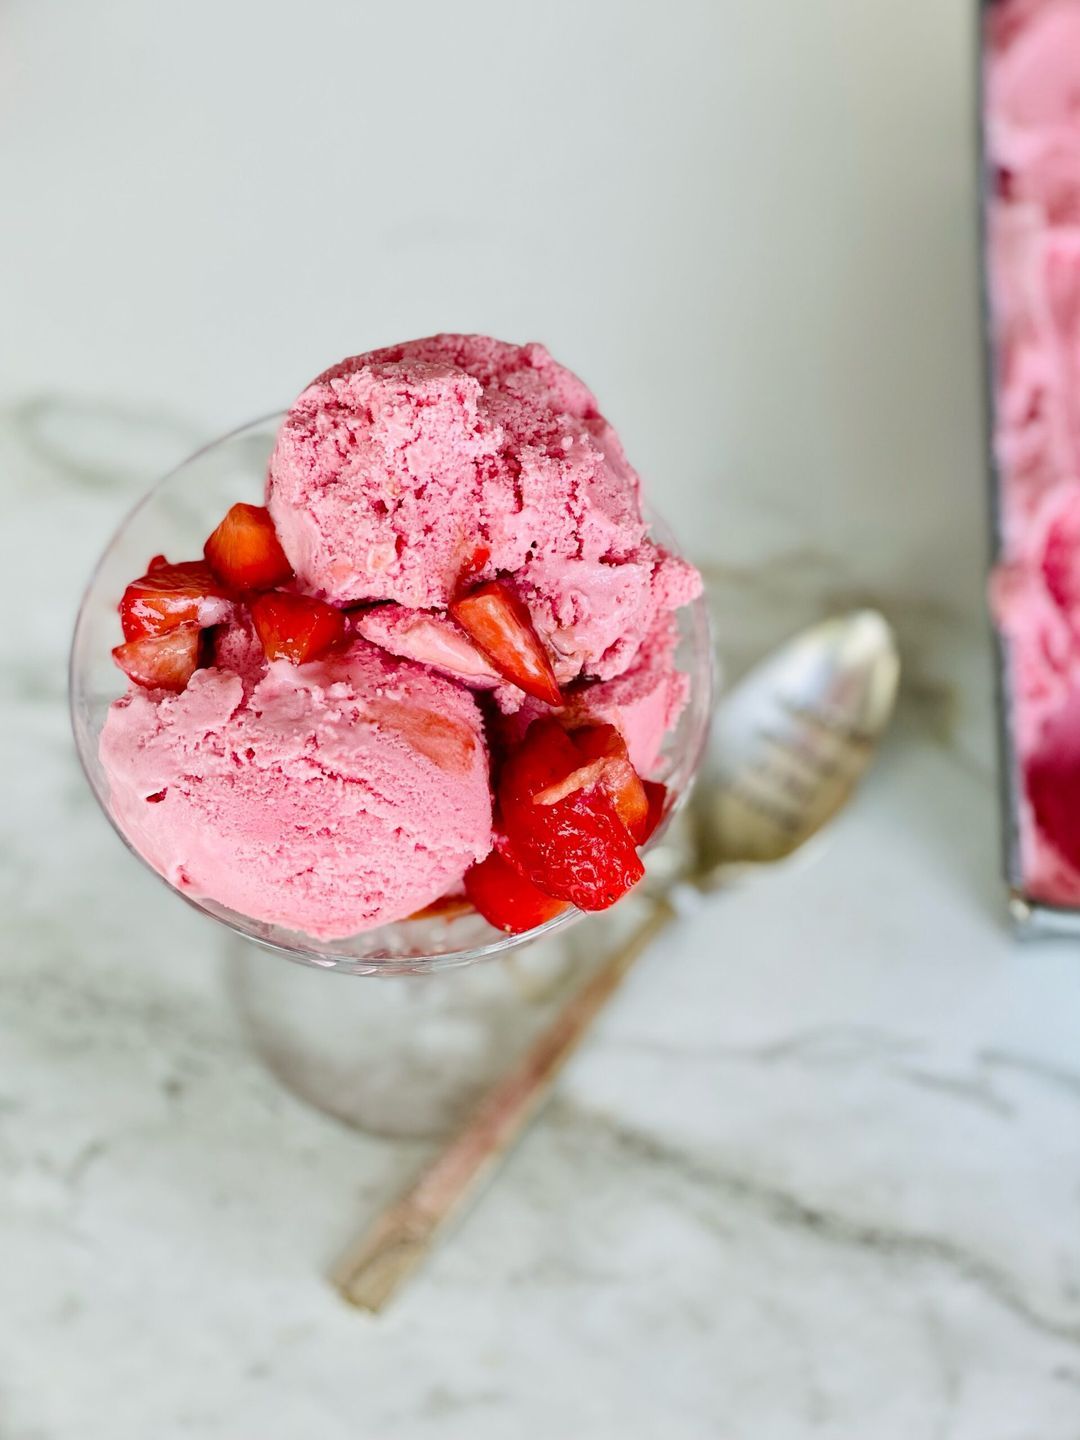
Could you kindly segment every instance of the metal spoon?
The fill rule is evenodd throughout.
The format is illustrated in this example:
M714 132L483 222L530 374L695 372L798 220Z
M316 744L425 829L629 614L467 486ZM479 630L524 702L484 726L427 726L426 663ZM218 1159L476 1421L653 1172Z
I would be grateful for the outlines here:
M886 621L875 611L863 610L822 623L798 635L753 671L721 703L714 718L706 759L689 810L686 855L632 935L608 958L526 1051L522 1059L488 1092L469 1121L407 1190L342 1257L330 1277L344 1298L360 1308L379 1312L424 1258L442 1232L488 1178L547 1098L562 1068L636 960L679 914L684 897L695 892L710 893L742 872L786 860L809 841L845 805L872 758L895 705L900 666L894 637Z

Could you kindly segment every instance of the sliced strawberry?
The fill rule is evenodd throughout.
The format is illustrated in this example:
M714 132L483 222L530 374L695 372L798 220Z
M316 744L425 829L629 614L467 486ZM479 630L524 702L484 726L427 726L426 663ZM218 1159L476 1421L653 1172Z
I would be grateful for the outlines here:
M550 806L577 791L588 789L603 781L607 763L601 759L581 765L563 779L546 786L533 797L533 804Z
M164 554L159 554L153 555L147 565L147 572L149 573L168 566L168 562Z
M495 927L509 934L523 933L545 923L567 909L566 902L551 897L539 889L496 851L492 851L484 861L471 867L464 877L466 893L477 910Z
M155 556L147 573L127 586L119 607L125 639L131 641L147 636L161 635L181 625L208 625L218 623L226 617L228 592L204 561L197 561L168 564L163 557Z
M134 683L144 687L180 691L184 689L198 665L201 632L195 624L179 627L157 636L146 636L115 647L112 652L115 661Z
M255 628L268 659L287 658L297 665L318 658L344 639L347 628L343 612L317 599L280 591L271 591L260 595L252 602L251 613Z
M577 789L550 804L536 804L536 797L580 768L580 753L555 720L533 722L522 743L505 761L498 789L507 853L514 866L545 893L570 902L585 910L606 909L636 884L644 872L632 838L602 784Z
M647 815L637 840L639 846L644 845L656 831L664 816L667 803L668 788L660 782L645 780L642 783L647 799L648 807Z
M496 580L481 585L451 603L450 613L484 653L501 675L533 697L554 706L562 705L562 697L549 659L542 643L534 628L527 608L504 582Z
M643 834L649 811L648 797L642 781L631 763L624 738L616 728L608 724L596 724L573 731L571 738L576 748L587 762L602 763L604 786L611 798L620 817L638 844L643 843Z
M282 583L292 575L292 569L278 539L275 527L267 508L238 502L233 505L206 542L203 553L215 573L231 587L243 591L268 589Z

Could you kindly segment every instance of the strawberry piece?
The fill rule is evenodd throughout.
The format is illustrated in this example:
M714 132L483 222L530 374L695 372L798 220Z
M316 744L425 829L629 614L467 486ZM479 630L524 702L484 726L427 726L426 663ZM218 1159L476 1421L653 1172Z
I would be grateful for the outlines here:
M491 559L491 548L486 545L478 545L463 566L459 579L459 589L464 589L474 581Z
M550 661L525 605L503 581L495 580L481 585L450 603L450 613L487 657L502 676L535 698L554 706L562 706L562 697Z
M605 910L630 890L645 873L633 841L602 786L578 792L550 806L530 806L528 811L503 816L515 866L546 893L568 901L585 911Z
M168 562L164 554L159 554L153 555L147 565L147 572L149 573L168 566Z
M631 763L624 738L616 728L608 724L597 724L578 729L570 737L585 761L602 764L602 782L612 800L616 810L637 844L642 844L649 811L649 803L644 784Z
M180 691L184 689L198 665L201 632L196 625L179 626L161 635L144 636L115 647L112 652L115 662L134 683L143 687Z
M644 872L632 838L603 786L595 783L590 789L577 789L549 804L536 804L536 797L580 768L580 753L557 721L543 719L532 724L521 745L506 760L497 790L506 840L505 850L513 865L545 893L589 911L607 908L636 884Z
M569 735L556 718L548 717L533 721L522 740L507 754L502 767L498 787L500 799L512 809L533 805L536 797L552 787L560 784L581 767L581 758Z
M238 503L233 505L206 542L204 549L206 559L215 573L232 588L243 591L268 589L284 582L292 575L292 569L279 541L273 522L266 507Z
M182 625L207 625L217 623L224 618L227 610L227 590L203 560L170 564L163 557L155 556L147 573L126 587L119 609L125 638L129 641L163 634Z
M567 909L566 902L553 898L542 891L497 852L493 850L484 861L474 865L467 871L464 880L466 893L474 906L493 926L509 934L523 933L545 923Z
M641 782L647 798L648 811L637 842L639 846L644 845L653 835L662 821L666 807L668 791L665 785L657 781L645 780Z
M552 805L577 791L590 788L604 780L606 761L599 759L581 766L571 772L562 780L547 786L533 797L533 804Z
M271 591L260 595L252 602L251 609L253 623L268 659L287 658L297 665L319 657L343 640L347 632L346 620L343 612L324 602L310 597L279 591Z

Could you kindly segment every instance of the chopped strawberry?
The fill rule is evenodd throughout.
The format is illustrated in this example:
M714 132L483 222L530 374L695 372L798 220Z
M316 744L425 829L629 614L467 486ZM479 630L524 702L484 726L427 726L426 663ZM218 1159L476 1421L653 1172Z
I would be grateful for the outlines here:
M317 599L281 591L270 591L255 598L250 608L255 628L268 659L287 658L297 665L319 657L343 640L347 632L346 620L342 611Z
M606 909L636 884L644 872L632 838L602 784L575 790L550 804L536 804L536 797L580 768L580 753L557 721L535 721L519 747L505 761L497 791L506 839L505 851L515 867L544 892L586 910Z
M555 782L536 793L533 798L533 804L550 806L577 791L591 788L604 779L606 764L605 760L599 759L580 766L568 774L560 781Z
M515 866L545 892L566 900L587 911L609 908L642 878L644 869L632 839L602 786L578 792L550 806L535 806L504 817Z
M168 566L168 562L164 554L159 554L153 555L147 565L147 572L149 573Z
M533 625L527 608L504 582L496 580L481 585L451 603L450 613L488 658L501 675L533 697L554 706L561 706L563 701L549 658Z
M291 576L292 569L279 541L273 522L266 507L238 503L233 505L206 542L203 553L215 573L231 587L240 591L263 590L281 584Z
M479 545L474 550L463 566L458 582L460 590L468 587L483 570L490 560L491 556L490 546L485 545Z
M496 928L511 934L523 933L545 923L567 909L566 902L551 897L539 889L496 851L492 851L484 861L471 867L464 879L466 892L473 905Z
M644 845L653 835L661 823L666 808L668 791L665 785L657 781L645 780L642 783L647 799L648 809L646 818L637 840L639 846Z
M631 763L624 738L616 728L608 724L596 724L573 731L571 738L579 753L588 761L602 764L604 786L611 798L620 817L638 844L643 843L643 834L649 811L648 797L642 781Z
M115 661L134 683L144 687L180 691L184 689L198 665L201 630L196 625L184 625L157 636L144 636L115 647L112 652Z
M548 717L533 721L522 740L510 750L503 764L498 786L500 798L512 808L531 806L538 795L553 786L560 784L581 766L581 757L567 732L556 718Z
M171 564L156 556L146 574L127 586L119 607L125 639L131 641L148 636L161 635L181 625L207 625L221 622L227 611L228 592L203 560Z

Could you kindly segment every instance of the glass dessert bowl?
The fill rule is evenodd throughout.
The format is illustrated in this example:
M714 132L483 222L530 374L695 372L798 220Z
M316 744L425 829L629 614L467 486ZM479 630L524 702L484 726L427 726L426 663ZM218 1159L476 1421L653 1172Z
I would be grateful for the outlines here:
M70 701L77 751L93 792L122 840L133 853L138 853L111 809L109 782L98 753L101 735L111 703L124 693L125 682L110 653L120 638L117 605L128 583L143 572L148 557L164 549L171 556L200 556L205 539L234 502L262 503L267 465L283 416L273 415L249 424L208 445L155 485L120 525L93 573L76 621L70 663ZM170 885L184 900L244 938L303 964L350 974L423 974L503 955L534 940L560 932L583 916L572 906L544 924L516 935L499 932L474 910L399 921L341 939L324 940L250 917L208 898L198 898ZM700 597L678 611L679 640L674 664L688 679L688 700L664 741L660 760L652 777L668 787L662 821L642 850L645 859L689 794L706 739L712 699L712 651L705 603ZM676 550L662 522L651 516L651 533L667 550Z

